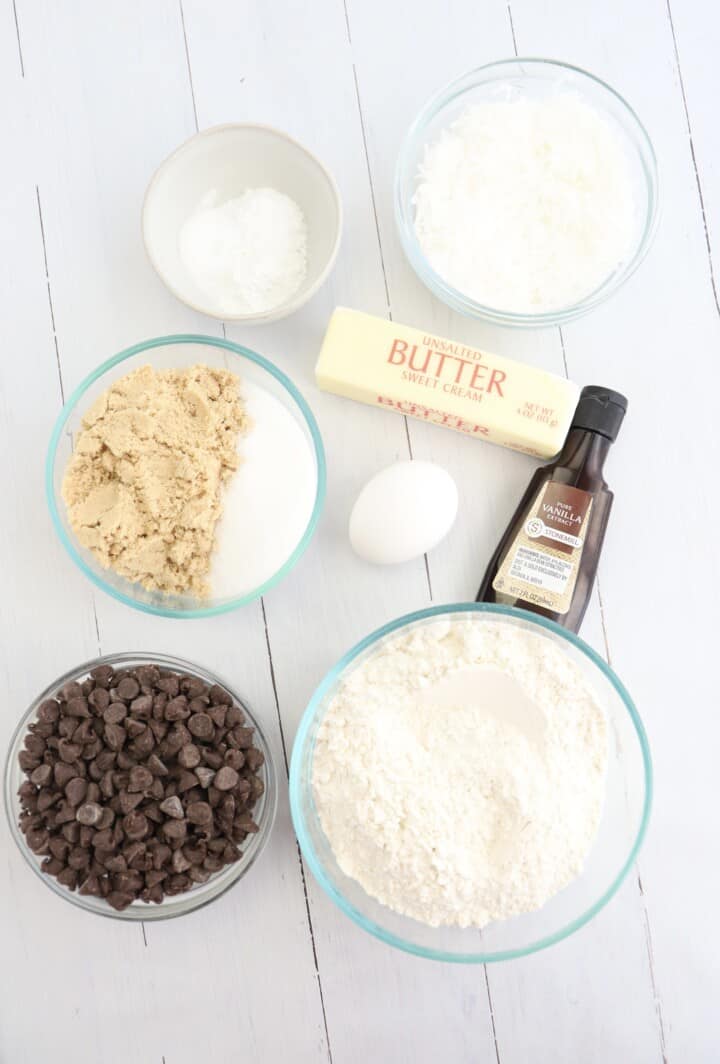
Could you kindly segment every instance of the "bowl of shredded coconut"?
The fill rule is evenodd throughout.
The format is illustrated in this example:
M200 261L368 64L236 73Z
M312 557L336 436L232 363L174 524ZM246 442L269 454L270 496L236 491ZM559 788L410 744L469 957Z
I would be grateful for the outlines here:
M342 228L342 207L336 183L324 165L300 143L277 129L250 123L216 126L194 135L161 164L147 188L142 217L144 243L152 265L171 292L190 307L222 320L264 324L285 317L307 302L327 278L337 256Z
M578 637L545 619L508 607L474 603L430 608L395 620L356 645L328 674L315 693L301 721L292 756L289 794L294 825L305 860L331 899L362 928L395 947L429 958L462 962L486 962L522 956L558 942L588 922L614 895L632 866L645 833L651 805L652 773L646 733L630 696L606 662Z
M400 152L395 177L395 212L401 240L412 267L431 291L458 312L499 324L532 327L562 324L601 304L629 278L647 253L656 227L658 203L657 166L652 144L639 118L618 93L589 73L561 63L536 59L516 59L491 64L467 73L441 90L426 104L408 131Z

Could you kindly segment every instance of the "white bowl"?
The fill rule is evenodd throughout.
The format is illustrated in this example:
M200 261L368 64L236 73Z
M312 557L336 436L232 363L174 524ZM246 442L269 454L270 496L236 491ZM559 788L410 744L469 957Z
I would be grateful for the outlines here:
M265 323L285 317L306 303L326 279L337 255L342 227L342 208L338 189L331 175L315 156L288 135L268 126L248 124L228 124L210 128L191 137L161 164L148 186L142 212L143 239L150 261L166 286L181 301L198 311L223 320ZM291 197L304 213L308 231L308 269L303 283L290 299L266 312L236 315L222 314L210 304L182 263L179 248L179 233L185 221L197 208L204 196L215 189L219 204L239 195L247 188L271 187Z

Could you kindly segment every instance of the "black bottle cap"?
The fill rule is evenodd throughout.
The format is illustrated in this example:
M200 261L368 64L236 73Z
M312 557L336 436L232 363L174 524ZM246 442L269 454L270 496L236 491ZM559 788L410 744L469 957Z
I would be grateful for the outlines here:
M571 428L580 428L598 433L614 441L617 437L627 409L628 401L622 394L600 386L587 386L582 389L579 401L571 423Z

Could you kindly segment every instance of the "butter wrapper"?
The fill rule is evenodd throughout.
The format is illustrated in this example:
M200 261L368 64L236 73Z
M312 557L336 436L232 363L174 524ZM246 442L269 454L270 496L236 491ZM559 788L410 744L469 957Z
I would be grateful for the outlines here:
M564 442L579 398L579 387L565 378L459 343L341 306L332 314L316 367L316 383L323 390L452 429L544 460L558 454Z

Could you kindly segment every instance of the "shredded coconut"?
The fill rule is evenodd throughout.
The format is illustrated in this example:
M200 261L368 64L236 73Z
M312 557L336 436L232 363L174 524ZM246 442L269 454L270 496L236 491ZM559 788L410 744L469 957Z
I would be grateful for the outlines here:
M382 904L429 925L483 926L492 921L535 910L578 876L596 835L604 800L607 753L606 720L582 670L548 638L506 624L481 620L456 620L433 623L389 641L345 678L318 729L311 780L320 820L340 868Z
M423 252L436 272L456 289L485 306L521 313L543 312L576 303L603 284L629 252L636 229L635 199L630 167L618 135L602 115L572 94L559 94L544 100L515 99L481 103L468 108L426 148L415 195L415 230Z
M247 189L240 197L217 204L217 191L210 192L182 227L179 238L180 260L218 313L235 315L267 312L289 300L300 287L307 273L307 230L304 215L293 199L272 188Z

